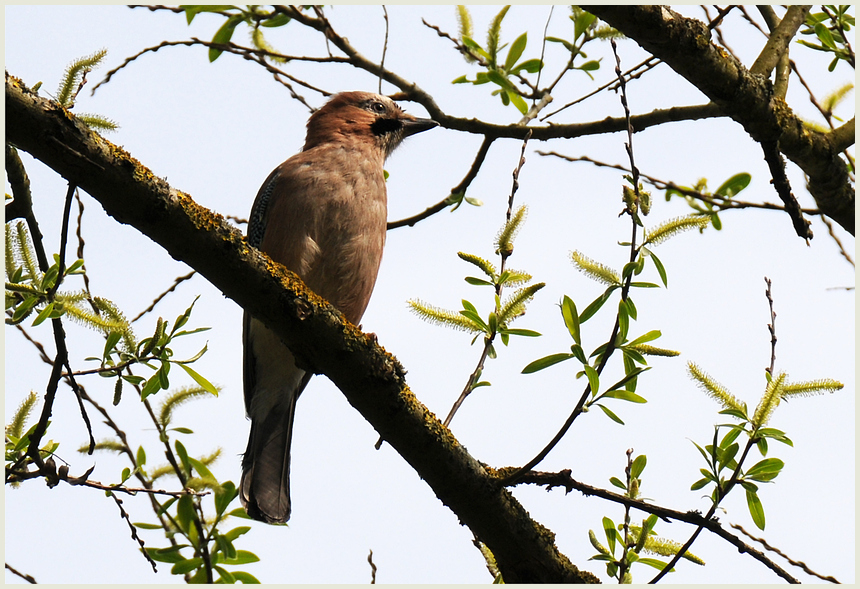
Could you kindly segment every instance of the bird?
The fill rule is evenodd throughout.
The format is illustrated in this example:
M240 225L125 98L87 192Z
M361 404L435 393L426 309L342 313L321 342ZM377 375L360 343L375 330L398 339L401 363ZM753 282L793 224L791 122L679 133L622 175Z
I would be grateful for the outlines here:
M389 97L364 91L339 92L309 117L303 150L282 163L266 179L255 197L248 224L246 241L297 274L310 289L327 300L351 322L357 326L370 300L381 261L387 226L387 195L383 162L406 137L438 126L437 122L407 114ZM313 374L297 366L295 358L277 335L245 311L243 319L243 385L246 416L251 420L249 441L242 459L242 475L239 490L241 503L250 517L269 523L284 523L290 518L290 449L297 400Z

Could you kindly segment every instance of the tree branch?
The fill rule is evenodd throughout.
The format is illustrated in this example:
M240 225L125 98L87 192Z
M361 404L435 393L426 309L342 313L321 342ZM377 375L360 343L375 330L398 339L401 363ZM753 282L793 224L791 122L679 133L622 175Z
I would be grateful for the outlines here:
M297 276L247 244L241 233L221 216L198 205L189 195L174 189L123 150L100 137L54 103L36 95L6 73L6 140L26 151L92 195L119 222L129 224L161 245L171 256L190 265L215 286L278 334L304 368L326 375L393 448L426 480L437 496L492 550L507 582L597 582L596 576L578 569L554 546L554 534L530 518L524 507L479 462L475 460L418 400L406 384L402 365L371 338L343 319L340 313L305 287Z
M855 191L850 181L847 167L829 134L809 130L783 100L774 99L770 81L751 73L739 62L710 42L710 32L704 24L694 19L689 19L662 6L590 5L581 7L596 15L634 40L648 52L664 61L718 105L724 113L740 124L756 142L778 141L780 150L809 176L809 190L821 210L853 235L855 231L854 207Z

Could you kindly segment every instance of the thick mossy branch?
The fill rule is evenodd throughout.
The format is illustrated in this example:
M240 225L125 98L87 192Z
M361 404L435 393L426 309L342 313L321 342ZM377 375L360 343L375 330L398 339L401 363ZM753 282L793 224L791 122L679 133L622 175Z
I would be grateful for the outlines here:
M743 126L755 142L778 141L780 151L805 172L809 179L808 187L821 211L842 226L853 235L855 230L855 193L846 162L839 157L840 149L836 149L831 135L810 131L783 100L775 98L770 81L761 76L754 75L738 61L711 41L711 33L705 25L696 19L687 18L663 6L653 5L585 5L581 7L618 29L654 56L662 60L719 106L722 112Z
M410 464L440 499L494 554L507 582L599 582L593 574L578 569L555 545L553 534L531 518L519 502L488 472L416 398L405 382L405 369L371 337L345 321L333 307L306 288L298 277L250 246L233 225L174 188L120 148L104 140L57 105L32 93L18 80L6 74L6 138L94 197L115 220L132 225L166 250L173 257L189 265L279 336L288 348L312 370L327 376L382 437Z

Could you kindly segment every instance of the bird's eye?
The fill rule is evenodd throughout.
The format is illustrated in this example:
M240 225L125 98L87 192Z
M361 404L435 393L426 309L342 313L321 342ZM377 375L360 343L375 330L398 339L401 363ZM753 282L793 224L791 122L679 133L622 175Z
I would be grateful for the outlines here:
M374 112L378 114L382 114L386 112L386 108L384 104L377 101L370 104L370 109Z

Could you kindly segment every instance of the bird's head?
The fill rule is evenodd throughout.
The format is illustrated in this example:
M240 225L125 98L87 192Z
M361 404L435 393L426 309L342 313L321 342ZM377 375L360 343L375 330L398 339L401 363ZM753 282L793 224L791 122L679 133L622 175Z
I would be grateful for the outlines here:
M307 125L307 137L303 150L307 150L321 144L330 143L357 143L370 145L380 150L385 158L407 137L439 125L434 120L417 118L406 113L388 97L368 92L353 91L336 94L323 106L311 115Z

